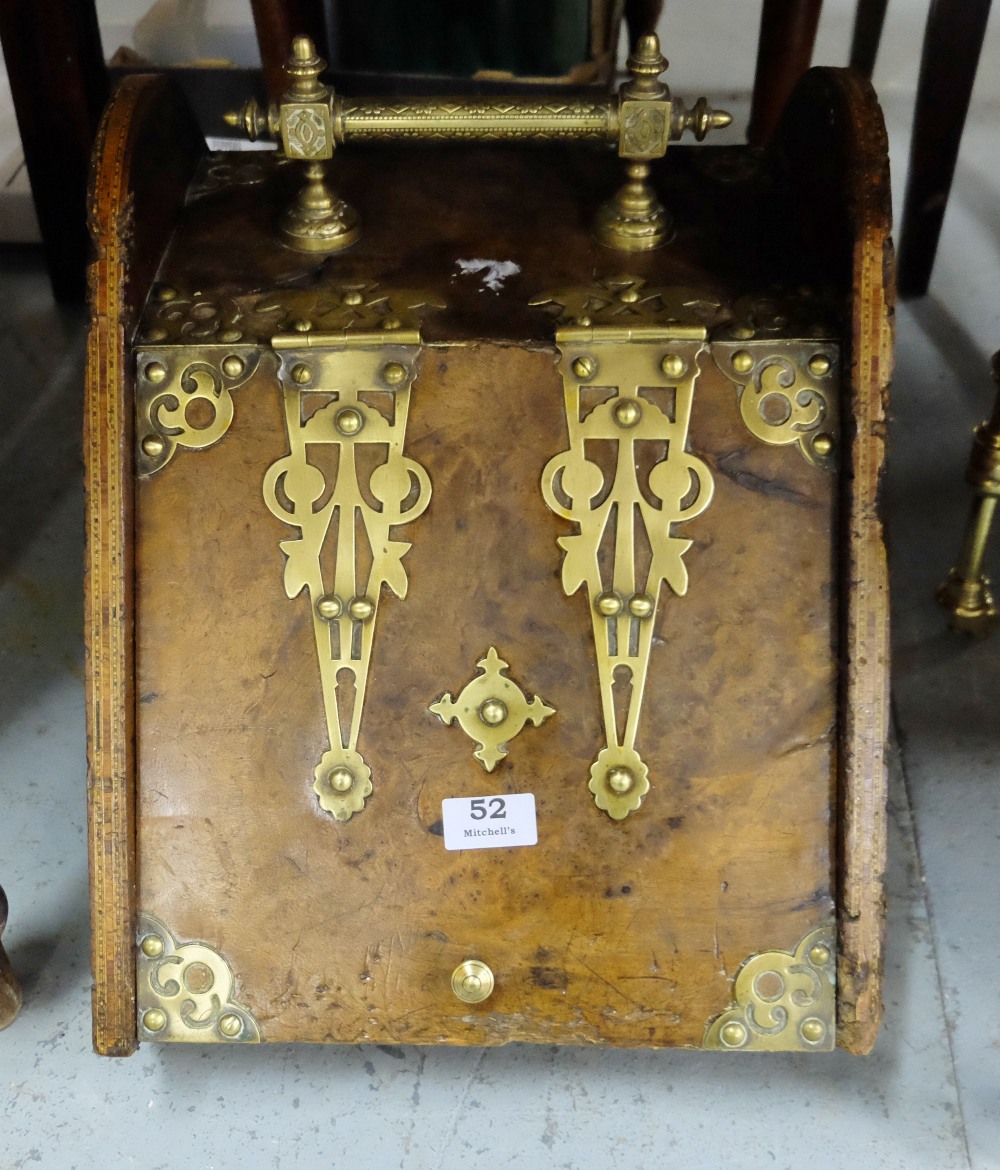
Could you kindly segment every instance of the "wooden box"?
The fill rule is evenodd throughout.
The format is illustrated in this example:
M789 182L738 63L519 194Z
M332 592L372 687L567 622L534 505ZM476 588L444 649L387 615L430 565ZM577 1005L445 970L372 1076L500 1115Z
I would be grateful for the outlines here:
M458 147L346 150L336 160L338 190L364 214L361 240L336 256L309 256L281 245L274 226L300 178L274 155L206 156L183 108L159 78L128 78L104 117L91 199L95 238L87 409L89 730L95 1047L119 1055L145 1040L598 1045L868 1051L880 1020L888 595L877 497L891 341L891 256L885 135L871 89L847 72L816 70L801 85L772 149L673 147L653 178L677 228L663 249L622 255L592 238L592 214L619 183L616 159L595 150Z

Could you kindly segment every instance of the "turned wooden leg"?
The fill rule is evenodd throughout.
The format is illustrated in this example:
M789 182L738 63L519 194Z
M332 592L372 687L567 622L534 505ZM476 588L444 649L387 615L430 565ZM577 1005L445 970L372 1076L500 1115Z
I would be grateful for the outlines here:
M870 79L873 73L879 47L887 8L888 0L858 0L850 56L850 65Z
M5 893L0 886L0 1031L10 1025L18 1015L22 1002L22 995L20 986L3 948L2 935L7 921L8 905Z
M984 556L1000 492L1000 351L993 358L993 375L998 391L991 419L976 428L966 478L975 491L958 560L938 592L938 599L951 613L953 627L979 635L989 634L996 623L997 613L988 578L983 573Z
M624 11L625 20L628 31L628 36L630 49L634 50L639 38L644 35L656 32L663 6L663 0L626 0Z
M924 296L929 284L990 9L990 0L932 0L927 22L918 83L908 177L901 228L897 272L899 294L905 297Z
M756 71L748 136L751 145L764 145L770 138L792 91L804 72L810 67L818 23L823 0L764 0L761 20Z
M0 36L20 135L54 295L60 301L83 300L89 248L86 215L86 197L92 145L109 90L103 54L93 0L52 0L41 6L34 0L1 0L0 5Z

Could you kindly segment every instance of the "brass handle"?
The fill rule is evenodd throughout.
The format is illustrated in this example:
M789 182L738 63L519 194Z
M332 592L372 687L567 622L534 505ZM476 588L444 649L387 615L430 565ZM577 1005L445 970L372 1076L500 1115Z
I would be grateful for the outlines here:
M281 238L297 250L332 252L351 245L360 233L356 214L326 186L324 164L345 143L423 140L493 142L565 140L617 145L619 156L628 163L628 182L599 213L595 232L606 245L629 251L652 249L666 242L673 228L648 181L650 161L664 156L670 142L689 130L701 141L709 130L730 125L731 114L710 109L704 97L689 111L659 79L667 66L655 35L642 36L627 63L631 76L617 94L599 100L517 97L489 100L479 98L343 99L318 80L325 66L308 37L296 37L287 69L291 84L279 102L264 109L252 98L241 111L225 115L228 125L242 128L252 141L265 136L278 139L285 156L305 162L307 184L282 219Z

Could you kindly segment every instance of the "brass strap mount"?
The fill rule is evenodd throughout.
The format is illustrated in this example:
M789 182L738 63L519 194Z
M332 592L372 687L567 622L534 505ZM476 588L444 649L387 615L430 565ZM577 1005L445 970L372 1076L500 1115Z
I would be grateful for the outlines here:
M641 37L627 63L630 76L617 93L602 99L532 97L352 99L342 97L318 80L326 66L308 37L295 37L286 71L291 83L279 101L264 109L253 99L225 118L229 125L243 128L251 141L265 136L277 140L285 156L306 163L306 184L281 219L280 234L284 244L304 252L333 252L348 247L360 236L358 214L326 185L325 163L338 147L350 142L383 142L420 140L500 142L565 140L615 145L626 166L628 181L598 212L594 231L602 244L630 252L661 247L673 234L670 219L649 182L650 161L664 156L669 144L689 129L701 141L709 130L728 126L732 115L710 108L703 97L689 110L659 78L668 66L655 35Z

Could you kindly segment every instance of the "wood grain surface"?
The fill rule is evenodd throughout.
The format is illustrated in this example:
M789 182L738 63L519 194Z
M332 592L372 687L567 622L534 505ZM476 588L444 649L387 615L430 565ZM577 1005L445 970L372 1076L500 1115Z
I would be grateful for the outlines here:
M603 733L587 600L561 593L557 539L570 528L547 511L538 486L543 465L567 443L554 352L482 344L428 349L416 384L406 449L430 474L434 494L427 514L407 528L409 595L382 599L360 747L372 769L374 792L364 812L342 825L320 812L311 786L313 769L327 745L308 601L284 597L279 543L290 532L264 510L259 484L285 447L273 358L238 392L236 420L225 440L203 453L178 455L165 471L140 484L137 535L141 904L183 937L211 940L234 966L241 995L268 1040L491 1043L510 1041L698 1046L709 1018L728 1006L735 967L760 949L787 948L833 916L830 808L836 697L832 593L836 480L789 449L749 442L731 385L704 355L690 443L713 466L717 496L706 514L689 524L691 591L661 603L639 743L653 786L641 811L619 825L596 809L586 785ZM445 690L457 693L493 644L523 687L557 709L541 728L525 728L491 776L472 756L473 742L427 710ZM533 848L447 853L440 835L442 798L533 791L539 810L539 845ZM465 958L480 958L494 969L498 990L481 1008L463 1006L450 991L450 972Z
M889 732L889 591L880 487L885 468L886 411L893 364L895 284L887 142L883 119L871 84L851 70L815 69L805 76L779 132L780 142L815 222L814 238L823 241L831 273L843 280L850 311L847 332L851 361L845 401L849 461L843 483L841 553L841 727L839 745L839 862L838 1041L858 1054L872 1050L881 1020L885 901L887 774L886 748Z
M190 175L197 144L187 113L163 78L136 75L123 82L105 111L96 142L88 212L94 253L89 272L91 319L88 340L84 434L86 504L85 647L87 666L88 819L91 886L94 1045L99 1053L121 1055L134 1050L136 1034L134 936L135 906L133 572L133 375L126 347Z

